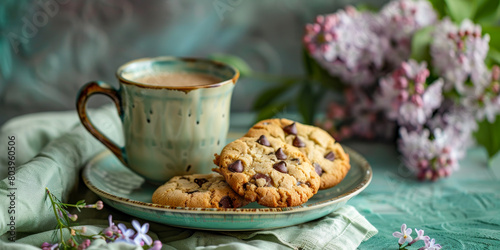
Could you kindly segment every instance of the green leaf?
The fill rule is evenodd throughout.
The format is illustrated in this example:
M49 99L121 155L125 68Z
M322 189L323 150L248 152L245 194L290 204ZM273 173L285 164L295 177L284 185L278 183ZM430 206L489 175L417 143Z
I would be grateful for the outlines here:
M253 109L255 110L259 110L264 108L268 105L287 92L291 86L295 83L295 80L289 80L284 82L278 86L267 89L263 91L255 101L253 105Z
M366 3L361 3L357 5L356 4L356 9L360 12L366 11L371 12L378 12L380 9L380 7L378 7L372 4Z
M494 123L491 123L486 119L478 123L478 130L473 134L476 139L477 143L485 148L488 153L490 159L494 157L500 150L500 114L496 119Z
M272 118L273 117L277 114L285 109L289 104L288 100L287 102L283 102L276 104L271 104L261 109L257 115L256 122L259 121L266 119Z
M500 51L494 48L490 48L488 52L486 60L486 64L490 67L493 65L500 65Z
M302 88L297 97L297 101L298 109L300 113L303 118L303 122L307 124L313 124L315 115L320 102L325 92L324 89L318 88L315 92L314 86L311 82L305 81L302 86Z
M298 96L297 102L298 106L298 109L303 118L304 123L309 124L313 123L314 103L314 99L311 86L306 82L303 86Z
M306 71L309 79L316 81L320 83L325 87L332 90L337 91L342 91L345 86L339 79L330 75L329 72L316 62L316 60L310 56L305 48L303 50L303 60Z
M463 20L468 18L470 19L473 17L475 8L475 1L469 0L444 0L446 4L448 12L448 14L454 22L460 23Z
M414 33L411 46L412 46L412 50L411 58L412 58L420 62L422 61L426 61L429 63L431 62L430 47L430 45L432 41L432 33L436 27L432 26L428 26L426 27L421 29Z
M486 25L482 27L482 31L483 35L485 34L489 34L490 38L490 40L489 44L490 48L494 48L500 51L500 26L486 26Z
M306 72L308 76L312 76L314 72L312 71L314 71L312 63L314 62L314 60L309 54L306 48L304 47L303 46L302 53L303 65L304 65Z
M446 6L445 1L441 0L429 0L434 8L438 14L440 18L441 18L447 15L446 10Z
M482 27L482 31L483 35L487 33L490 37L489 47L490 47L487 55L486 62L488 66L492 66L492 64L500 64L500 27L498 26L486 26L486 25Z
M498 13L500 5L500 1L496 0L477 0L477 4L476 9L473 20L476 24L477 23L485 25L494 23L498 17Z
M216 61L222 62L234 67L239 70L240 74L240 76L247 76L251 74L252 70L250 66L241 58L233 55L224 54L220 53L216 53L209 56L207 57L209 58Z

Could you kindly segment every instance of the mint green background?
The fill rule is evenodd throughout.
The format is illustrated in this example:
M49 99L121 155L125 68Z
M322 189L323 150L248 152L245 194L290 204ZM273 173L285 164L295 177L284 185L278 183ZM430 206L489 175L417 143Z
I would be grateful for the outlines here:
M206 57L214 53L225 53L242 57L255 71L284 75L303 75L301 43L305 24L312 22L318 14L332 13L348 4L355 5L361 3L379 7L389 0L267 0L263 1L241 0L94 0L90 1L74 0L1 0L0 8L0 124L17 115L43 111L74 110L74 100L78 90L84 83L95 80L102 80L116 87L115 71L121 65L136 58L163 56ZM235 90L232 106L235 112L249 111L256 95L271 83L242 78ZM47 21L33 32L24 27L41 13L47 13L39 3L56 2L59 7ZM25 43L21 43L16 51L8 37L9 34L31 38ZM97 97L91 101L91 107L97 107L109 100ZM217 4L228 4L228 9L216 9Z

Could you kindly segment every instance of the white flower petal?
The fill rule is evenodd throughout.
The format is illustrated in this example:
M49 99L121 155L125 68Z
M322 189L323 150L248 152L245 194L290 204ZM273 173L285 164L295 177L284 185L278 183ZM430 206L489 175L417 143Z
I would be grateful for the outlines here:
M403 237L401 237L398 241L399 244L401 244L405 243L406 239Z
M394 232L392 235L395 237L399 238L405 236L400 232Z

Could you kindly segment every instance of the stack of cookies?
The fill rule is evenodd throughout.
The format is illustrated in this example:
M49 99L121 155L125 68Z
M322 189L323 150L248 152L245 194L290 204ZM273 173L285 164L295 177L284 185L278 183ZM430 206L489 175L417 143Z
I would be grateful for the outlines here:
M173 178L155 191L152 198L154 203L173 206L226 208L243 206L251 202L257 202L263 206L274 207L283 207L296 206L304 203L321 189L326 189L337 185L346 175L350 168L349 157L338 143L326 132L319 128L302 124L286 119L270 119L258 122L243 137L232 142L225 146L220 155L215 155L214 163L219 167L213 169L216 173L209 175L191 175Z

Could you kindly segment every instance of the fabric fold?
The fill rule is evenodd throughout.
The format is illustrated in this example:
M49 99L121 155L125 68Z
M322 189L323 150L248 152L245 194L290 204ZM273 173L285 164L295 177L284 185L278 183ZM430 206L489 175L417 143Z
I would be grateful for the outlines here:
M104 146L90 135L83 126L79 125L69 128L62 126L75 123L68 121L58 125L50 122L41 122L39 117L36 118L37 123L30 123L28 118L24 117L8 124L10 129L2 129L1 139L5 140L9 134L16 134L16 138L22 138L22 142L36 141L36 135L30 133L33 126L38 124L37 133L44 135L50 134L54 137L58 136L56 130L60 130L62 134L45 145L41 141L32 145L22 145L16 149L16 153L22 151L26 148L31 154L37 154L32 159L21 165L16 164L16 169L13 181L6 177L0 183L0 207L5 208L11 206L12 199L4 199L9 195L15 195L13 213L0 213L0 235L10 230L11 221L15 221L15 229L16 233L29 232L37 232L52 229L55 223L52 217L53 213L50 203L46 198L45 191L46 186L54 194L62 200L67 200L68 195L78 182L80 169L87 160L100 151L104 150ZM116 111L110 109L110 105L91 113L91 119L96 120L95 124L106 134L114 138L119 138L120 124ZM67 117L59 117L56 114L55 119L75 119ZM47 116L45 120L49 121L55 116ZM41 151L37 153L37 146L42 147ZM2 145L7 145L7 142L1 141ZM16 131L16 127L25 128ZM43 136L37 139L46 140ZM15 216L15 220L11 220L11 216ZM7 169L7 164L2 166ZM29 140L26 136L30 136Z

